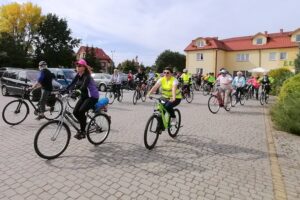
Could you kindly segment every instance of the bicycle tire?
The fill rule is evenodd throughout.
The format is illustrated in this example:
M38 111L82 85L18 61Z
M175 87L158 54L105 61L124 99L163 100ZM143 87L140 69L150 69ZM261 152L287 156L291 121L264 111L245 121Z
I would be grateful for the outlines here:
M260 95L260 99L258 100L260 100L260 104L263 105L264 105L265 100L265 96L263 91Z
M55 130L56 129L55 133L57 131L61 122L61 121L58 120L48 121L47 123L40 127L35 136L34 141L34 147L35 151L41 158L51 160L49 159L54 159L58 157L65 151L69 144L71 136L71 132L67 124L64 121L61 125L61 127L57 136L62 135L62 133L61 132L63 127L66 132L66 141L67 142L63 143L63 147L58 152L51 155L48 155L40 149L42 145L43 147L45 142L39 140L42 134L42 133L46 132L44 129L48 128L48 126L54 125ZM52 143L52 144L48 146L53 147L54 142L57 138L54 140L53 140L53 130L52 131L48 131L50 132L49 135L52 135L52 137L49 138L47 137L46 145L48 143Z
M157 115L152 115L148 120L145 127L144 134L144 144L147 149L150 150L154 148L158 140L159 134L159 133L161 130L160 125L161 127L160 121L161 121ZM154 138L152 142L150 141L148 141L148 136L150 136L150 133L152 132L151 136L153 135ZM152 127L155 119L156 121L156 126L154 125L155 127ZM148 130L149 126L150 128L149 133ZM151 128L154 128L152 131Z
M231 96L231 106L234 107L235 107L235 106L238 102L238 100L236 92L234 92Z
M140 96L141 94L141 98L142 102L145 102L146 100L147 91L146 90L142 90Z
M219 111L220 107L220 104L217 96L215 95L211 95L209 99L208 100L208 107L211 113L215 114ZM212 109L215 107L216 107L216 110Z
M108 91L107 93L106 91L105 98L106 96L109 100L109 102L108 102L110 105L113 104L113 103L115 99L115 95L112 91Z
M178 133L181 126L181 114L179 110L178 109L174 109L174 111L176 118L175 132L173 134L172 130L173 126L169 126L168 128L168 132L171 137L174 138L176 137ZM170 120L169 123L170 125Z
M55 102L54 108L53 111L51 109L44 112L44 115L47 120L53 120L58 118L62 113L63 108L63 104L61 100L57 98L54 99L56 99ZM54 112L54 116L53 114Z
M133 95L133 104L136 105L138 98L137 94L138 96L137 91L136 89Z
M27 117L29 113L29 107L27 103L23 100L21 99L17 99L19 100L14 100L8 103L4 108L2 112L2 117L4 122L10 125L17 125L23 122ZM14 119L19 119L16 116L16 114L19 114L21 109L22 108L24 107L26 109L24 117L23 117L15 122L14 122L10 119L8 119L8 116L9 116L12 114L7 112L9 112L9 106L12 106L12 110L15 115L11 117ZM15 104L17 105L13 105L13 104L17 103ZM25 106L25 107L23 106L24 104ZM15 109L13 109L14 108L15 106ZM8 115L6 115L7 113Z
M185 98L188 103L191 103L193 100L194 94L192 90L190 91L190 95L189 97L187 93L185 93Z
M245 96L241 94L240 96L240 100L239 101L241 105L244 105L246 101L246 100Z
M109 117L105 114L101 113L97 114L90 120L90 121L88 125L87 132L87 138L90 143L95 145L99 145L103 143L107 138L110 132L110 121ZM100 140L95 140L96 137L93 136L100 136L100 133L101 135ZM105 132L104 134L101 133ZM102 123L103 121L104 123ZM105 123L105 125L103 124ZM100 119L101 118L103 119ZM104 130L106 131L103 131Z

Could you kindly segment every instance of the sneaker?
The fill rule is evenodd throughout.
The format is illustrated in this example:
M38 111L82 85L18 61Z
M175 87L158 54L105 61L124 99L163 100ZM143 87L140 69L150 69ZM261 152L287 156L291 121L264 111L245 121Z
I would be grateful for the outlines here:
M43 115L37 115L39 116L34 119L39 120L40 120L46 117Z
M85 132L80 131L82 132L78 132L74 135L74 139L75 138L79 140L83 139L84 137L85 139Z
M171 118L171 123L170 124L171 126L175 126L177 122L176 119L177 118Z

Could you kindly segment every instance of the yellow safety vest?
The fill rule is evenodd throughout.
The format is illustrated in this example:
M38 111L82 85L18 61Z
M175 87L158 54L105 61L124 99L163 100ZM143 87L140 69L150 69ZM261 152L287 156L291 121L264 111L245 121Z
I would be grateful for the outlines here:
M161 80L162 96L169 99L172 98L172 92L173 82L175 81L175 77L171 77L168 81L165 76ZM182 97L180 90L177 87L176 92L176 99L181 99Z
M183 80L184 84L188 84L189 83L190 75L186 73L183 73L185 74L181 74L183 75L181 76Z

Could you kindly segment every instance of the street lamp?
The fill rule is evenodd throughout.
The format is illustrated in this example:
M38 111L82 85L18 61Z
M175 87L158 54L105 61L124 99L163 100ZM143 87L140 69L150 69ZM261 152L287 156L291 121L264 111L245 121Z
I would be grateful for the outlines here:
M112 58L110 59L112 59L111 72L112 74L113 72L113 68L115 67L114 64L113 55L115 52L115 50L111 50Z

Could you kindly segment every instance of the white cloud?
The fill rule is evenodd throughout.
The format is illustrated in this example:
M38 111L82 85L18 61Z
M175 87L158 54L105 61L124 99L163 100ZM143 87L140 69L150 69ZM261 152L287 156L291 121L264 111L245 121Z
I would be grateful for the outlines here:
M254 34L258 32L262 32L266 30L270 32L278 32L281 27L287 30L292 30L300 27L298 20L300 17L300 12L298 12L300 1L296 0L288 0L284 1L278 0L245 0L241 1L237 0L191 0L187 1L181 0L93 0L86 1L78 0L53 0L49 1L33 0L33 2L41 6L45 13L54 13L61 17L66 18L75 36L81 38L83 45L87 44L97 46L104 49L111 56L110 50L115 50L116 63L126 59L131 59L138 55L141 61L145 64L149 65L153 64L158 54L167 49L182 52L192 39L201 36L219 36L219 38L223 38Z

